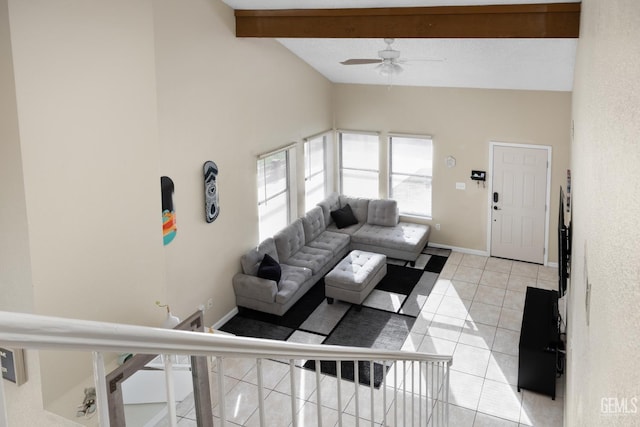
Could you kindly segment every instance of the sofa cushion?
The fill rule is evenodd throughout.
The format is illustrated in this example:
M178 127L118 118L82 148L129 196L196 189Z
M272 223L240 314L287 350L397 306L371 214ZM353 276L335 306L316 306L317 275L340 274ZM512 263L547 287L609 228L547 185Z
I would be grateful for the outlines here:
M276 303L283 304L287 302L299 289L305 281L312 277L312 273L310 269L285 264L281 264L282 276L279 284L278 285L278 291L275 297Z
M338 254L348 246L350 242L350 238L348 234L329 231L327 230L322 233L312 241L307 244L307 246L322 249L328 250L332 252L334 256Z
M241 264L243 272L249 275L256 276L259 266L263 259L265 254L269 254L276 262L280 262L278 256L273 238L267 238L256 247L249 251L241 257Z
M359 223L363 223L367 221L368 217L368 208L370 199L362 198L357 198L341 195L339 196L340 202L340 206L343 207L349 204L356 218Z
M394 226L398 224L399 217L397 205L397 200L381 199L379 200L372 200L369 202L367 223L372 225L389 226Z
M367 224L365 224L351 236L353 242L369 245L378 246L404 251L415 251L418 246L420 251L427 243L430 229L428 225L401 222L394 227L389 227Z
M330 262L333 256L333 251L306 246L304 246L294 254L288 258L287 263L289 265L307 268L311 270L312 274L316 274L317 273Z
M321 207L317 206L312 209L302 218L303 226L305 237L305 244L308 244L319 236L326 229L324 217Z
M348 204L343 207L335 210L331 212L331 216L334 221L336 225L339 229L345 228L352 225L358 224L358 221L355 216L349 204Z
M325 222L325 226L330 225L333 221L330 215L330 212L337 209L341 207L339 198L338 193L333 192L329 195L322 201L317 204L317 206L321 207L323 214Z
M278 255L278 259L280 263L287 263L289 257L296 253L299 249L303 247L305 243L305 237L301 218L296 220L275 234L273 238Z
M272 258L269 254L265 254L263 259L259 266L257 273L257 276L261 278L275 281L277 283L281 280L281 268L279 263Z

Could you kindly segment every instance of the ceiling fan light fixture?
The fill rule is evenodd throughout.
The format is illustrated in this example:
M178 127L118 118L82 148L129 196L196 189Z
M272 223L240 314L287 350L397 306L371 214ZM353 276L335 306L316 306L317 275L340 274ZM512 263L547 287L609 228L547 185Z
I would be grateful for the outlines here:
M376 67L378 73L384 76L388 76L397 75L403 72L403 68L395 62L385 60Z

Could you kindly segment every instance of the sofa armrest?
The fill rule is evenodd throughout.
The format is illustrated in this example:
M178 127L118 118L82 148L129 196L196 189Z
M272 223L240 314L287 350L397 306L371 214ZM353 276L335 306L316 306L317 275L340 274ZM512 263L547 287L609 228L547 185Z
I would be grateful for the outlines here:
M276 295L278 291L277 283L275 281L261 278L256 276L248 275L241 273L237 273L232 280L235 293L245 297L259 300L268 303L274 303Z

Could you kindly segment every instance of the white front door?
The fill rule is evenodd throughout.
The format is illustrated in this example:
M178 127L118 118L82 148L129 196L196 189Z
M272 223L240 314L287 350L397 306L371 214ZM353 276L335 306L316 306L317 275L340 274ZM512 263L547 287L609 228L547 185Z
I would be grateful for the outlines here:
M548 149L497 145L493 149L493 161L491 209L491 256L544 264L545 231L546 223Z

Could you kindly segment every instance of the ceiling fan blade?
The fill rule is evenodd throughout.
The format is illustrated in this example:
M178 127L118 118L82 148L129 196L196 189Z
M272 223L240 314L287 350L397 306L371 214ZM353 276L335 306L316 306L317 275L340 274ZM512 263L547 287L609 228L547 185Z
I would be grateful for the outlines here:
M350 59L340 62L341 64L346 65L358 65L369 64L380 63L382 59Z

